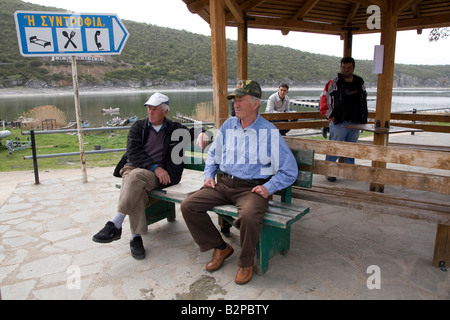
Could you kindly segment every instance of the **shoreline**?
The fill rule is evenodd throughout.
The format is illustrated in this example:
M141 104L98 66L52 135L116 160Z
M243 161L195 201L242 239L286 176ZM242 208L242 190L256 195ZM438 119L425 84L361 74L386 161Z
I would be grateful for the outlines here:
M134 93L138 94L155 91L168 92L187 92L191 91L206 92L213 91L213 87L185 87L175 88L153 87L140 88L124 87L87 87L79 89L79 94L82 95L107 94L114 94L118 95L126 93ZM15 87L13 88L0 88L0 99L3 99L27 96L33 96L37 95L41 96L50 95L59 95L61 96L74 94L72 87L58 88L39 88L39 89L23 87ZM399 87L393 88L393 92L420 92L424 91L445 92L450 92L450 88L434 87ZM323 90L323 87L312 87L308 86L304 87L297 87L291 86L290 91L300 91ZM276 91L278 87L262 87L263 91ZM367 88L367 91L372 93L376 92L376 88ZM234 88L229 87L229 91Z

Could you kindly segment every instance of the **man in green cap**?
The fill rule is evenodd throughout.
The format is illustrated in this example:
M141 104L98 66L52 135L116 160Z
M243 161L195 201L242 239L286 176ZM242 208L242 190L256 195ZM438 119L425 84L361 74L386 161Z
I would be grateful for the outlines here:
M203 188L192 194L182 202L181 209L186 223L194 239L202 252L207 250L214 249L211 260L206 266L206 270L211 272L219 269L223 263L234 251L232 247L225 242L207 212L211 208L221 205L234 204L238 209L238 218L234 221L233 225L240 229L241 252L237 263L239 267L234 281L239 284L247 283L253 276L253 262L256 251L256 246L262 224L263 217L266 211L270 195L289 186L297 179L298 171L296 161L292 153L276 127L271 123L260 116L258 111L262 92L260 86L256 81L248 80L241 80L232 94L228 95L228 99L234 99L235 116L226 120L220 129L208 153L204 172L205 178ZM220 182L216 183L215 178L219 168L223 175Z

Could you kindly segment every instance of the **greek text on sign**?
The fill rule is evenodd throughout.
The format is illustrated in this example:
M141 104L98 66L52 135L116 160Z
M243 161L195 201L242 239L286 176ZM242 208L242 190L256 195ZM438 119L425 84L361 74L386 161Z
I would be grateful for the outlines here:
M115 14L87 14L60 12L35 12L15 11L16 28L18 37L20 53L24 56L39 56L68 55L72 56L92 54L99 55L107 55L120 54L128 38L129 34L126 28Z

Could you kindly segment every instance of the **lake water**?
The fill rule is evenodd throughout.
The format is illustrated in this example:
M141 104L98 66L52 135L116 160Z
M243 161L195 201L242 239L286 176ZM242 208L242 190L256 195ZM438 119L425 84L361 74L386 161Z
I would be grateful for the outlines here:
M81 114L83 120L89 120L92 127L104 126L108 120L116 116L123 118L136 115L139 119L146 117L146 109L143 105L151 94L157 91L165 94L169 97L171 110L168 117L171 118L178 112L188 116L195 116L197 103L206 103L212 107L213 94L211 90L173 90L123 91L107 92L103 91L93 92L84 92L81 88L80 93ZM64 93L24 94L9 95L0 93L0 120L14 121L25 112L37 106L54 105L65 113L67 121L75 120L74 100L73 92L69 91ZM450 108L450 89L400 89L394 90L392 102L392 112L412 111L412 109L423 110ZM300 98L319 98L322 88L315 89L291 89L288 94L291 99ZM120 107L120 115L102 115L101 108ZM267 99L272 93L276 92L276 88L263 90L263 99ZM312 111L316 109L295 106L291 106L294 111ZM376 91L368 89L369 98L376 98ZM375 109L375 101L369 101L369 108ZM266 108L264 103L262 109Z

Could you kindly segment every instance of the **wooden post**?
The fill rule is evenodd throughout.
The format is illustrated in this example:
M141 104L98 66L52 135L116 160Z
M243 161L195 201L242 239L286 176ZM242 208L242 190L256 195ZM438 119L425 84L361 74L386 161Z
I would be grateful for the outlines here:
M382 7L381 18L382 22L381 29L381 43L384 47L383 73L378 76L375 121L375 126L386 127L390 127L390 119L394 73L395 48L398 19L398 14L394 12L394 1L387 1L385 6ZM374 145L388 145L388 135L374 133ZM383 192L384 186L376 184L371 184L370 190L373 191ZM374 161L372 163L372 167L381 168L386 168L386 162Z
M450 225L438 224L437 227L435 244L433 261L432 265L436 267L449 267L450 263Z
M238 80L244 80L248 78L248 46L247 27L246 23L238 23L238 59L237 74Z
M77 70L76 57L72 55L71 59L72 63L72 74L73 82L74 96L75 108L77 127L80 155L82 174L82 182L85 183L87 182L87 177L85 157L84 149L84 145L81 121L81 114L79 96L78 85Z
M344 42L343 51L343 57L351 57L352 55L352 41L353 35L350 28L350 30L342 34L341 35L341 40L342 38Z
M227 72L226 49L225 17L225 0L215 0L210 2L211 32L212 67L213 87L213 99L214 107L215 127L219 128L228 117L227 85Z

